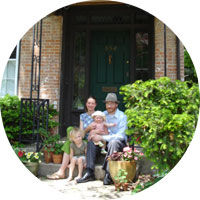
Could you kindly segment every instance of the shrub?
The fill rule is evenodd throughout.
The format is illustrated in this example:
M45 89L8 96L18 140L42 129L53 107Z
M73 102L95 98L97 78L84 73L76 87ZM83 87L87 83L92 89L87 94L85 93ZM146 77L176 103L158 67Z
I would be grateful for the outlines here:
M21 102L19 98L15 96L6 95L5 97L1 98L0 99L0 106L2 119L5 130L6 133L9 140L12 145L16 144L19 139L20 127L20 106ZM24 110L23 112L26 113L26 116L23 116L23 124L26 124L23 128L22 133L27 135L32 134L33 124L33 115L32 111L31 111L27 109L26 112ZM58 122L56 122L53 118L54 116L58 114L58 113L53 107L53 105L49 105L49 114L48 127L51 128L58 126Z
M197 84L193 83L192 85L188 86L187 82L173 81L166 77L155 80L150 80L145 82L141 81L136 81L135 83L126 85L120 88L120 94L124 94L124 100L126 109L125 113L128 119L128 126L127 135L131 136L131 143L139 143L143 150L146 157L155 164L151 167L157 169L161 172L172 169L183 155L192 139L198 119L199 105L199 93Z

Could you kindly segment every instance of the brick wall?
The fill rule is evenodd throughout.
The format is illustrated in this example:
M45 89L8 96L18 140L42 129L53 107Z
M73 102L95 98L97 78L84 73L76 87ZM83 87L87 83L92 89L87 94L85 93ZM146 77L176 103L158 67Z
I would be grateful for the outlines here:
M43 20L42 48L41 73L41 83L40 98L45 98L50 99L50 103L53 103L57 109L59 108L60 86L60 79L61 57L62 35L62 17L60 16L50 15ZM30 97L30 83L32 51L32 29L30 29L24 36L21 41L21 54L20 63L18 97ZM164 33L163 31L164 25L162 22L155 18L155 78L158 78L164 76ZM167 75L174 80L177 76L176 46L176 37L171 30L167 27ZM181 78L183 81L184 73L184 59L183 46L181 43L180 47L181 61Z
M59 104L60 90L59 91L60 85L60 71L61 63L62 31L62 17L60 16L51 15L43 19L42 42L42 50L41 55L42 57L41 62L40 85L40 98L46 99L50 99L50 103L55 105L56 108L59 108ZM31 62L32 58L32 45L33 31L31 28L24 36L21 41L21 48L20 67L19 76L18 97L30 97ZM33 93L33 98L35 95Z
M155 67L155 77L156 79L161 77L164 76L164 24L156 18L155 19ZM176 42L176 37L174 33L167 27L166 28L166 60L167 72L167 76L174 80L178 79L177 78L177 61ZM184 80L184 56L183 45L180 41L180 66L181 76L181 80Z

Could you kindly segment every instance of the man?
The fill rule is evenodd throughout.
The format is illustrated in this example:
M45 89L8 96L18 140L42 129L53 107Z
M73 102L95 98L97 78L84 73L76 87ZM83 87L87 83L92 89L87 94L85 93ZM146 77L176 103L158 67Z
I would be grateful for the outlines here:
M108 94L105 100L106 107L106 111L104 111L106 118L107 123L114 123L117 125L114 127L109 128L109 134L107 135L93 135L92 137L93 141L98 142L103 140L107 142L108 152L104 161L103 168L105 171L105 175L103 184L105 185L109 185L113 183L109 173L109 168L107 158L110 155L115 151L121 152L126 145L127 138L125 132L127 128L127 118L125 114L121 111L118 108L119 100L118 102L117 97L115 93L108 93ZM96 145L91 141L89 141L87 146L86 165L86 172L84 176L80 179L77 180L77 183L82 183L95 180L94 172L96 156L100 154L100 152L101 148L97 145Z

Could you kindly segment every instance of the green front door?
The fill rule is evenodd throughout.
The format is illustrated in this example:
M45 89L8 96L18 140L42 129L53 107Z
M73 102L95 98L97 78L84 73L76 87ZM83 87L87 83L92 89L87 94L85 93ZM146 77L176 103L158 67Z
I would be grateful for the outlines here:
M121 95L119 95L119 88L123 85L129 83L129 69L130 47L130 36L129 32L113 31L106 32L102 31L103 32L92 32L91 51L91 60L90 83L90 91L91 95L94 95L97 99L97 110L105 110L105 105L103 102L108 92L112 92L116 93L120 102L119 107L122 110L124 110L123 100Z

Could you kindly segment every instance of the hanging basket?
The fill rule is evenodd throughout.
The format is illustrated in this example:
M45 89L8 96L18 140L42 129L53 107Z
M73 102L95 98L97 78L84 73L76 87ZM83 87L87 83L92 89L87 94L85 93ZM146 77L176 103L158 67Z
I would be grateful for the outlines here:
M109 160L109 170L112 180L115 181L115 176L117 176L118 172L120 169L124 169L128 174L127 173L127 178L128 182L132 182L133 178L134 179L136 172L136 163L133 159L133 161L115 161Z

